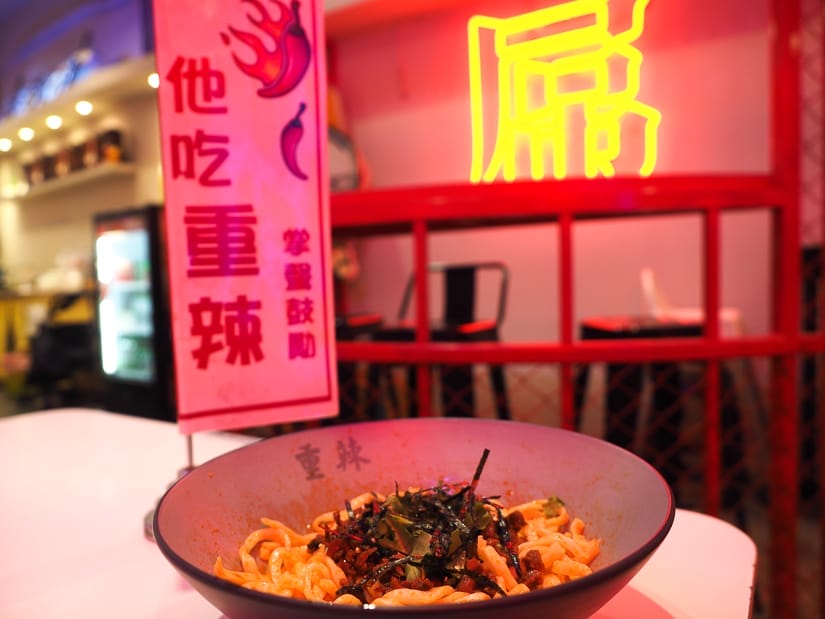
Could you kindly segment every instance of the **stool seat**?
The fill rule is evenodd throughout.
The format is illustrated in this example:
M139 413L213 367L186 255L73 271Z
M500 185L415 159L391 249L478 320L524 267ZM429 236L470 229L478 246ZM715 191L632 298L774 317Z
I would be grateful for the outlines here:
M580 325L580 331L581 339L630 339L676 337L702 337L704 327L703 322L696 320L665 318L657 318L652 316L636 315L623 315L621 316L604 316L590 317L583 320Z
M383 323L383 316L378 313L371 313L363 312L336 316L335 320L336 334L339 339L350 339L362 335L368 334L380 327Z

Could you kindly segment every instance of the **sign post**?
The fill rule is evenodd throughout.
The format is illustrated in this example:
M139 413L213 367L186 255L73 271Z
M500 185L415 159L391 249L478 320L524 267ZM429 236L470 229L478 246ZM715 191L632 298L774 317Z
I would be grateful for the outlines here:
M176 373L179 429L185 434L336 416L338 404L330 244L323 2L317 0L153 0L158 75L169 277Z

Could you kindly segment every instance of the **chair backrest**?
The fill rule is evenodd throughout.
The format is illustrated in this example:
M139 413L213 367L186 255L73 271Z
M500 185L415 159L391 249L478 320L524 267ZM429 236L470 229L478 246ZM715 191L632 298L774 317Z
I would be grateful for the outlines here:
M428 273L443 273L443 318L446 323L452 325L466 324L477 320L476 311L476 299L480 273L488 271L498 274L498 289L495 316L492 318L497 326L501 325L505 316L509 274L507 266L500 262L491 261L475 263L432 263L428 265ZM415 277L413 273L407 282L398 315L399 322L407 319L410 305L415 288Z
M667 318L672 308L669 302L658 286L653 268L645 267L640 270L640 280L644 302L647 310L649 314L657 318Z

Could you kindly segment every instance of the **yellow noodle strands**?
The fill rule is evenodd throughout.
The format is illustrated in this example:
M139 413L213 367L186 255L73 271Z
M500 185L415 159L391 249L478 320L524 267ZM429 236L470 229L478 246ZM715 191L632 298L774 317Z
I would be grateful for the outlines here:
M351 593L337 594L347 584L345 572L328 555L322 543L312 552L308 546L324 528L335 526L335 511L319 515L309 526L310 533L299 533L277 520L262 518L263 527L251 532L239 547L240 570L228 569L219 556L214 565L214 575L240 586L265 593L310 601L361 606L362 602ZM584 522L577 518L571 519L563 504L551 517L545 514L545 501L534 501L501 510L505 517L519 511L525 522L518 532L517 555L521 561L533 550L538 551L542 566L540 588L551 587L589 575L592 571L590 565L600 552L600 540L586 536ZM444 585L424 591L406 588L391 589L371 602L375 607L463 603L492 599L490 594L482 592L469 593ZM509 596L529 592L528 586L518 582L507 557L480 535L476 544L482 572ZM366 493L350 500L351 509L356 510L375 500L383 501L385 497L371 493ZM337 516L341 522L347 519L347 511L339 511Z

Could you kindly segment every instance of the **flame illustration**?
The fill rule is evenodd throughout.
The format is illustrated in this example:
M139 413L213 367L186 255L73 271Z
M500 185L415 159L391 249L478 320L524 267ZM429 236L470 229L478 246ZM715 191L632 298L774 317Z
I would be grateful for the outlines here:
M236 40L244 44L254 52L255 60L251 63L244 62L234 51L232 56L237 66L247 75L260 81L263 85L257 92L264 97L274 97L281 96L291 91L301 80L306 72L312 55L309 41L300 21L300 2L293 0L289 8L279 0L268 0L279 8L280 15L274 20L260 0L242 0L256 9L257 15L247 14L248 21L270 40L266 42L257 34L229 26L228 30ZM224 44L231 45L232 40L226 33L220 33Z

